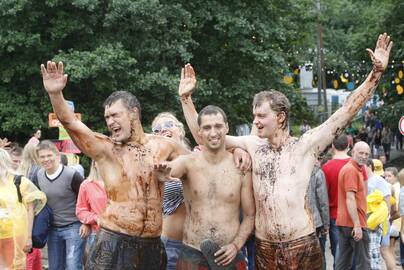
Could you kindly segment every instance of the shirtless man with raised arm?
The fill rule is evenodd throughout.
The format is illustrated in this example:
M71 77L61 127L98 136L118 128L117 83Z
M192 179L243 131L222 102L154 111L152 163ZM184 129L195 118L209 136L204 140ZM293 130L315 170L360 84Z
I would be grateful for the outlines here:
M221 109L215 106L206 106L198 115L198 134L204 147L203 151L181 156L169 163L167 168L164 164L159 167L162 179L167 179L171 171L171 177L183 180L184 199L187 213L185 221L183 240L184 245L178 259L177 266L178 270L201 269L246 269L246 262L240 250L251 233L254 227L255 207L252 187L251 172L245 173L237 169L233 161L232 154L226 151L224 141L228 130L227 117ZM240 225L240 207L242 208L243 218Z
M165 269L166 261L166 253L160 238L162 226L162 192L163 184L159 182L155 174L154 164L173 159L178 155L188 153L186 149L169 138L145 134L140 121L140 105L135 96L128 92L122 91L113 92L106 100L104 104L105 110L104 115L108 129L111 133L111 138L95 133L84 124L76 118L65 102L62 92L67 82L67 77L63 70L63 63L57 64L49 61L46 68L41 65L44 86L49 95L54 111L74 142L82 152L97 162L102 177L105 182L108 200L107 208L99 220L101 229L87 261L85 269Z
M288 129L288 120L290 108L290 104L286 96L275 90L261 92L255 95L253 103L254 124L257 129L258 136L226 137L226 148L238 146L245 149L251 154L253 165L253 184L256 207L255 231L256 239L256 269L322 269L322 259L319 242L316 238L311 214L306 205L306 193L311 173L318 155L330 144L332 140L356 114L372 95L387 65L392 44L387 33L379 36L374 53L368 48L373 64L373 69L364 82L352 93L343 106L321 125L308 131L300 138L290 137ZM196 83L194 71L191 66L187 64L183 73L183 86L179 92L186 120L194 136L198 141L197 126L197 114L191 100L191 95Z

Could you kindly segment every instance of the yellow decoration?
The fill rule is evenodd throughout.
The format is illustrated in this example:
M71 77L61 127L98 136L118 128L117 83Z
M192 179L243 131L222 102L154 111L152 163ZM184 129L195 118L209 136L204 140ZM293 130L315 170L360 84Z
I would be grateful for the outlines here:
M283 78L284 83L287 84L292 84L294 81L292 76L285 75Z
M386 235L387 231L388 213L388 208L383 196L383 195L379 190L375 190L375 191L368 195L367 196L367 210L368 216L367 223L368 227L372 230L375 230L381 223L383 231L383 235Z
M394 81L396 83L394 84L399 84L400 82L400 78L396 77Z
M338 80L335 79L332 81L334 89L338 89L339 85Z
M59 128L59 140L66 140L71 139L67 132L63 126L62 126L60 127Z
M294 69L293 72L296 76L297 75L299 74L299 69Z
M396 88L398 95L399 95L403 94L404 90L403 86L399 85L397 85Z
M348 82L348 78L347 80L343 75L342 73L340 76L341 83L342 82L343 83L347 83Z
M404 76L404 73L401 69L398 73L398 76L401 80Z

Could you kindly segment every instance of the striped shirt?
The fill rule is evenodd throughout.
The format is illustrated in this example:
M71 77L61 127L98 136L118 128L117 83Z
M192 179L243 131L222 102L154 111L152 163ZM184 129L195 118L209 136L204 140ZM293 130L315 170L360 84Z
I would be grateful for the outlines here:
M183 189L182 182L180 181L171 181L169 182L165 182L163 197L163 214L167 216L173 214L178 207L182 204L184 200L183 193Z

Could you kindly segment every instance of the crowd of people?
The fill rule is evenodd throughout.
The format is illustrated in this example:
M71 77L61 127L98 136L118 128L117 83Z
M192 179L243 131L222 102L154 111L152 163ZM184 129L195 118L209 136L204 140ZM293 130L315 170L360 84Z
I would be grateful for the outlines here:
M350 269L353 264L358 269L380 269L380 253L388 264L390 247L401 233L394 234L395 222L385 229L390 220L400 219L399 206L400 185L404 172L386 168L383 174L387 180L373 177L380 174L378 159L370 160L371 146L361 139L354 142L349 156L349 136L339 134L364 105L373 92L387 64L392 44L388 35L379 35L375 51L369 51L373 62L373 69L365 81L348 99L345 105L320 126L312 129L307 127L300 138L289 136L290 102L283 93L273 90L260 92L254 96L253 105L254 122L251 136L228 136L229 128L226 113L217 106L208 105L197 113L192 100L192 94L196 87L196 75L190 63L182 69L179 90L179 95L187 124L198 146L192 150L185 136L184 126L173 114L166 112L159 114L152 123L153 134L144 133L141 121L141 107L136 97L128 91L115 91L104 101L104 117L111 136L107 136L94 132L75 117L65 101L62 92L68 82L62 63L49 62L41 67L44 86L56 114L79 149L93 161L86 181L77 168L62 164L62 155L50 140L40 140L40 131L35 134L23 149L4 140L0 140L0 247L8 250L0 254L0 269L40 269L40 250L32 248L31 234L34 217L46 203L53 211L53 218L48 237L49 269L284 269L325 269L325 241L329 233L335 262L335 269ZM382 192L381 209L385 202L387 210L370 212L366 198L368 189L374 197ZM21 185L22 200L19 200L15 179L17 175L23 175ZM383 216L369 229L368 218L375 213ZM324 162L327 145L331 145L332 160Z

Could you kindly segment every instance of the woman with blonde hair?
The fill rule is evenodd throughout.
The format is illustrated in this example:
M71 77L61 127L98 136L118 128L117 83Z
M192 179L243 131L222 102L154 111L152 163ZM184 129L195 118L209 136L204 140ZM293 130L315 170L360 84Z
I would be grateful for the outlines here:
M40 169L40 165L38 155L36 150L36 146L32 144L26 144L23 150L22 159L21 163L18 169L18 172L26 177L32 181L36 180L36 174L39 169Z
M23 150L21 163L18 169L18 173L26 177L33 182L37 184L37 174L40 168L40 165L36 149L36 145L31 143L27 143ZM41 249L33 248L31 252L27 254L26 263L26 270L42 270L42 258Z
M34 215L38 213L44 206L46 202L46 197L44 193L38 190L36 186L25 177L21 177L21 182L19 186L19 193L14 181L16 176L16 172L12 170L11 159L6 150L0 148L0 251L0 269L26 269L25 265L26 253L30 252L32 248L32 242L31 238Z
M184 202L182 181L173 181L171 182L165 182L163 198L163 224L161 238L165 246L167 255L167 270L175 269L179 253L182 246L183 228L185 221L186 212ZM164 112L157 115L152 122L152 130L153 134L168 137L187 146L188 146L185 140L185 132L183 124L170 112Z

